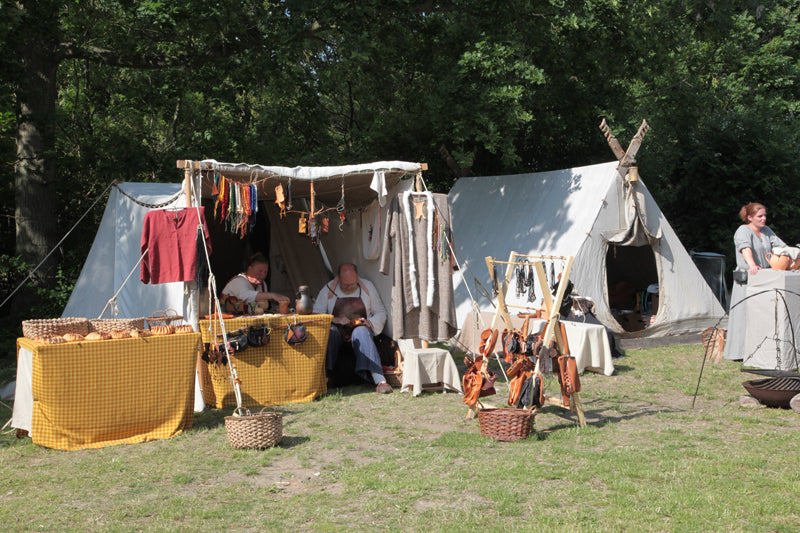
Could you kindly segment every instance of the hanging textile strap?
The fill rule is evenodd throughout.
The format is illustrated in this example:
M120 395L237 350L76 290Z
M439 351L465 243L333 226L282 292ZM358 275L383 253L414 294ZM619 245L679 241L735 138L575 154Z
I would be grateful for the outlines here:
M232 384L237 405L233 415L243 414L246 411L243 406L241 387L241 382L235 365L231 357L232 352L228 342L228 335L226 330L219 298L217 294L210 262L210 256L207 244L206 239L202 239L203 249L209 274L209 292L210 298L213 297L214 307L221 329L226 356L229 362L227 366ZM198 220L198 227L201 229L199 205L196 205ZM209 320L209 332L213 334L211 330L213 320ZM192 179L192 191L194 196L194 184Z
M62 238L47 254L28 274L22 281L0 304L1 309L7 302L11 300L16 293L30 280L33 275L48 259L61 245L99 201L108 192L111 187L116 187L118 191L127 196L118 186L118 182L112 181L108 186L95 200L70 229ZM178 198L176 196L173 201Z

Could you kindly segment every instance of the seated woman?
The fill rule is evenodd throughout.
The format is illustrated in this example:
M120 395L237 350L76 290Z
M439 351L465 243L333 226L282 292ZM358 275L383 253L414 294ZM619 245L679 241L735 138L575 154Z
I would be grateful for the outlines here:
M786 247L785 243L766 225L766 207L759 203L752 202L743 206L738 214L744 224L737 229L734 236L736 263L733 279L734 280L731 297L731 308L728 320L728 327L724 353L725 359L742 360L741 348L744 344L746 310L745 305L737 305L746 295L747 276L755 275L759 270L771 268L766 256L774 247Z
M257 253L249 258L245 271L233 277L225 286L220 297L220 301L223 311L237 315L255 313L257 307L266 310L269 306L269 301L282 302L289 302L289 298L283 295L269 291L265 281L269 268L269 262L263 253Z

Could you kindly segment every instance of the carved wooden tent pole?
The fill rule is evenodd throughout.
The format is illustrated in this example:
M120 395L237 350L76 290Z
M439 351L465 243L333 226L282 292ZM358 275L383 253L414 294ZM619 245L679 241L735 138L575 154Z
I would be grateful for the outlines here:
M608 125L604 117L598 128L603 132L612 151L620 163L617 169L621 177L625 178L627 174L631 171L631 175L628 181L638 181L638 172L635 157L647 132L649 131L650 127L646 120L643 120L637 132L631 140L627 150L623 151L622 147Z

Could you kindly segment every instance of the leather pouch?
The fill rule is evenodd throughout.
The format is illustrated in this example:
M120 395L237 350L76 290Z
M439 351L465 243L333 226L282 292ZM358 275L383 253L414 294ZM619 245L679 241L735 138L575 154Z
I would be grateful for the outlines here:
M305 325L301 324L289 324L287 328L285 340L290 345L296 345L304 342L307 338L307 331Z
M270 328L263 325L261 326L250 326L247 331L247 341L249 345L256 347L264 346L268 344L270 339Z

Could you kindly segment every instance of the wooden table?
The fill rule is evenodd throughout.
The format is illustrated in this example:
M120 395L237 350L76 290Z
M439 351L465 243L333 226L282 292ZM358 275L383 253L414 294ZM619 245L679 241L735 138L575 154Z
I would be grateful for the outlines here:
M265 324L271 328L270 342L262 347L250 346L233 354L232 361L236 368L241 384L243 407L253 407L308 402L326 393L325 357L332 315L264 315L255 317L241 317L224 320L224 328L229 334L251 326L259 326ZM199 365L201 387L206 404L219 408L237 406L229 366L218 363L204 363ZM215 320L200 320L200 328L204 343L221 341L222 324ZM305 324L308 333L307 340L300 344L290 345L285 342L286 326L296 322Z
M154 337L47 344L24 338L17 339L18 364L17 397L14 407L12 426L29 432L34 443L51 448L69 450L135 443L171 437L191 428L193 419L196 353L200 337L199 332Z

